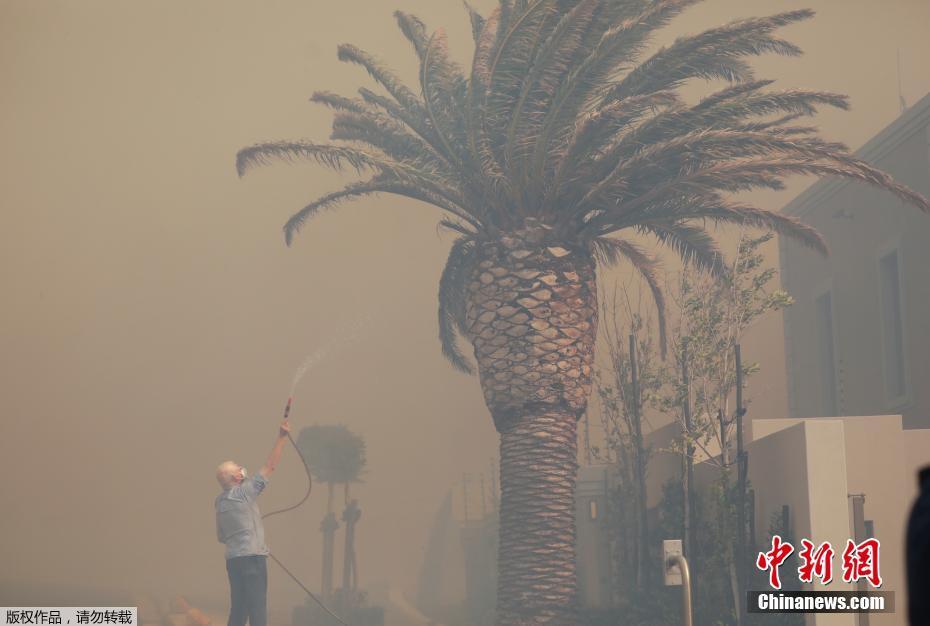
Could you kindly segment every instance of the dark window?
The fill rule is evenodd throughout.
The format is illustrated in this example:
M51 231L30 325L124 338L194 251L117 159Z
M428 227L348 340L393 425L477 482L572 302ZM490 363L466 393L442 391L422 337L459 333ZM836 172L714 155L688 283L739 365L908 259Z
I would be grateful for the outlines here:
M887 401L901 400L907 393L905 366L899 255L896 250L881 257L879 264L882 316L882 333L884 364L884 378Z
M821 411L823 416L835 416L838 411L835 358L834 341L833 310L831 292L827 291L816 298L815 302L816 316L816 327L819 357L821 388Z

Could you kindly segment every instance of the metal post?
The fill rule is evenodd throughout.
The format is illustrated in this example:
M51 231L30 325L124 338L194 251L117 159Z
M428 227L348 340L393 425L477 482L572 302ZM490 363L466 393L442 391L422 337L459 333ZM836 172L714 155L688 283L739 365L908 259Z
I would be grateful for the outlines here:
M486 508L484 476L483 472L480 476L481 505L482 516L482 520L486 522L487 512Z
M685 556L693 556L692 549L692 538L693 510L692 495L694 491L694 484L693 465L695 449L692 442L693 424L691 410L691 383L690 379L688 347L686 342L682 348L682 382L686 391L682 406L686 432L685 463L683 481L683 521L684 531L683 535L684 551Z
M346 528L344 552L343 580L342 584L341 609L345 614L351 611L357 606L357 594L355 593L357 580L354 570L354 565L356 561L354 545L356 526L361 516L361 512L356 500L352 499L347 505L342 516Z
M682 604L683 626L693 626L692 617L691 587L690 580L690 573L686 556L681 555L673 555L668 559L667 566L678 565L682 576Z
M642 425L640 411L640 397L636 343L636 336L631 333L629 339L630 378L632 399L630 403L633 425L633 433L635 452L635 476L637 484L638 520L638 535L637 540L639 544L636 562L636 577L637 587L642 588L645 584L646 558L645 554L648 548L648 533L647 504L645 495L645 463L642 457L643 445Z
M334 513L330 511L326 515L321 522L320 529L323 535L323 550L322 567L321 594L324 599L332 599L333 589L334 555L335 532L339 528L339 524Z
M498 507L498 495L499 497L497 486L495 461L492 457L490 461L490 476L491 484L490 488L493 508L495 512Z
M468 511L468 497L467 490L468 474L463 472L462 482L463 498L463 512L464 520L466 525L469 520Z
M589 467L592 463L592 454L590 442L590 434L589 415L588 411L585 411L584 416L584 435L585 437L584 442L586 463Z
M725 467L729 467L729 460L728 439L726 431L726 419L724 415L723 410L718 408L717 415L718 425L720 436L719 438L721 447L721 464Z
M747 461L744 443L743 417L745 413L742 394L743 382L741 354L740 344L735 344L736 386L736 427L737 449L737 482L738 486L737 503L738 508L737 523L738 528L736 552L737 564L737 575L740 600L747 585L746 575L746 499ZM743 622L746 618L744 603L740 602L739 623Z
M865 500L865 494L847 494L852 501L853 519L853 532L856 543L859 543L867 539L865 525L865 516L864 512ZM857 616L859 626L869 626L870 622L870 617L868 613L859 613ZM858 591L864 592L868 591L868 586L865 580L859 580L856 585Z

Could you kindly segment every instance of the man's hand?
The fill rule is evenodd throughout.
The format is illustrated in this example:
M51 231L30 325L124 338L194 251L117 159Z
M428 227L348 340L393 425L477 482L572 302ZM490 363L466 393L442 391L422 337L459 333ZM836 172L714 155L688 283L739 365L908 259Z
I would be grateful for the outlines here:
M288 421L289 420L285 418L279 427L279 438L285 438L289 436L290 430L290 426Z

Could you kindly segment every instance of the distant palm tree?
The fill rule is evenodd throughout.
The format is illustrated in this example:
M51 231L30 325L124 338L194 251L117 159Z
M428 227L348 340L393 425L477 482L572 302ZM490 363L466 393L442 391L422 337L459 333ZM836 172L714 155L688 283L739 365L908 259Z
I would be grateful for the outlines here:
M500 625L575 624L574 491L576 471L576 423L589 397L597 312L595 265L628 261L644 276L656 301L664 345L664 304L655 257L637 241L614 236L622 231L652 236L701 268L721 274L726 266L704 223L739 223L778 231L823 252L827 249L819 233L794 218L728 199L727 194L760 187L781 190L783 177L794 174L835 175L857 179L886 189L926 211L928 201L850 154L844 145L822 141L812 127L791 125L821 105L847 108L846 97L817 91L768 91L771 81L756 80L744 58L766 52L796 56L801 50L773 34L777 28L813 16L806 10L738 21L678 40L641 60L653 33L698 0L501 0L487 17L468 7L476 47L468 73L450 59L443 30L431 34L418 18L398 11L395 18L420 60L418 94L371 55L350 44L338 47L339 59L363 66L384 92L359 89L360 99L319 92L312 99L335 109L332 139L343 143L279 142L255 145L238 152L238 172L275 159L312 159L326 166L373 172L371 177L319 198L296 213L284 226L287 244L309 217L344 200L385 192L425 201L446 212L441 223L457 234L439 284L439 332L444 354L463 372L473 369L455 342L459 333L472 343L485 399L500 435L501 488L498 619ZM679 89L689 79L724 79L732 84L694 104L683 101Z
M321 524L323 536L321 594L328 599L333 594L333 569L335 533L339 526L333 508L334 488L336 484L344 484L344 504L349 505L349 485L354 482L360 482L362 473L367 462L364 438L350 431L345 425L313 425L301 429L296 443L310 470L318 481L326 483L328 488L327 511Z

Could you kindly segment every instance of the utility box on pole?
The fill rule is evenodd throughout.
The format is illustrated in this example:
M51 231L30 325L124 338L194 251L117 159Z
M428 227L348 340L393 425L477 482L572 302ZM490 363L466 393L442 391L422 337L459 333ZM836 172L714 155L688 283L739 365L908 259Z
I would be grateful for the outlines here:
M663 560L664 584L667 586L677 586L682 585L682 576L681 569L674 557L683 556L682 544L682 540L663 540Z
M663 540L663 567L665 586L682 586L682 622L684 626L693 626L690 573L687 560L682 551L682 540Z

